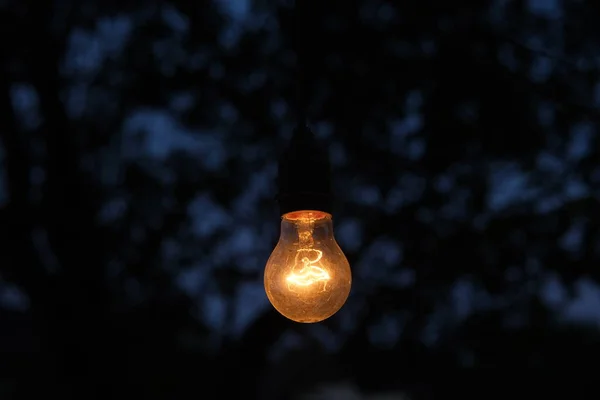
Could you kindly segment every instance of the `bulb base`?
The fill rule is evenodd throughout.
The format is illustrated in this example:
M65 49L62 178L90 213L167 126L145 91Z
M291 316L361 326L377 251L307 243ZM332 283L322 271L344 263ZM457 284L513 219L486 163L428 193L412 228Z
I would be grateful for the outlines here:
M277 198L279 204L280 214L282 216L289 213L297 211L311 210L324 212L330 214L332 213L332 199L331 195L319 193L290 193L288 194L280 194Z
M295 130L291 142L279 161L278 182L278 199L281 215L296 211L307 210L323 211L332 214L332 199L330 175L330 164L328 155L324 148L317 141L309 127L305 124L300 124Z

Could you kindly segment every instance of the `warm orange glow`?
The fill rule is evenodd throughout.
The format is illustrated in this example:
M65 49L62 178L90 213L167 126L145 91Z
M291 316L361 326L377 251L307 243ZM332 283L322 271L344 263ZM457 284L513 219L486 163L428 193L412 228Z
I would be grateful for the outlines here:
M264 280L266 293L273 306L284 316L298 322L319 322L331 316L341 308L349 295L351 284L351 274L348 262L334 238L331 214L311 210L288 213L283 216L280 239L267 263Z
M285 214L283 218L289 221L297 221L303 223L310 223L311 221L315 221L322 220L327 218L331 218L331 215L327 213L319 211L296 211Z
M329 273L322 268L314 265L316 263L322 258L323 251L307 249L298 249L296 255L295 266L298 266L301 262L302 266L297 272L291 272L286 278L289 290L293 290L293 286L308 286L313 285L319 282L324 282L323 290L326 290L326 282L331 279ZM315 259L311 260L305 256L301 258L300 262L297 261L304 252L312 252L316 253Z

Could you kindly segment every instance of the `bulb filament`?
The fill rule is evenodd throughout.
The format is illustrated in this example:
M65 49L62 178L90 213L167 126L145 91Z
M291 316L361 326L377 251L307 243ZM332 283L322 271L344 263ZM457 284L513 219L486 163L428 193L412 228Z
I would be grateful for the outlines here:
M298 250L295 259L295 266L300 264L303 266L296 272L291 272L286 278L288 285L288 289L290 289L290 284L297 286L304 286L302 287L310 286L318 282L325 282L324 285L323 290L325 290L327 282L331 279L329 273L322 268L315 265L314 264L320 261L323 255L322 251L304 248ZM316 255L312 260L305 255L300 258L301 254L313 251Z

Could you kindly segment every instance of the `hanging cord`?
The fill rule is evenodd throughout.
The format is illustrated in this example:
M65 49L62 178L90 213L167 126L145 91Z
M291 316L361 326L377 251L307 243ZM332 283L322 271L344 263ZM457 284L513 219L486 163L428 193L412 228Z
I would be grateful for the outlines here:
M308 94L310 89L307 77L308 70L307 41L304 27L307 26L308 20L307 4L309 0L296 0L294 11L294 31L296 62L296 114L298 126L306 126L308 123L308 107L309 101Z
M278 180L278 199L281 215L294 211L305 210L316 210L331 213L332 201L328 153L326 148L316 140L315 136L308 125L310 98L311 92L314 82L314 61L311 57L311 49L308 37L313 19L311 11L313 0L296 0L293 18L294 29L292 37L296 57L295 76L296 82L295 107L297 126L287 147L279 161Z

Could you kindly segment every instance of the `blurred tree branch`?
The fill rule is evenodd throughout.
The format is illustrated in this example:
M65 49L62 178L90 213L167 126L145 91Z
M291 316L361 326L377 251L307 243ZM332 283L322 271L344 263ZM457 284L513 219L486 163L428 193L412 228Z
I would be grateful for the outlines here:
M5 208L0 210L0 240L4 243L11 243L2 255L4 259L1 266L2 276L5 280L12 281L25 290L34 302L44 297L44 286L47 275L42 264L37 250L32 240L32 235L37 213L31 203L31 169L32 165L27 137L20 131L17 125L11 99L11 89L8 79L9 75L4 67L0 74L0 138L2 142L4 153L4 165L6 173L9 202Z

